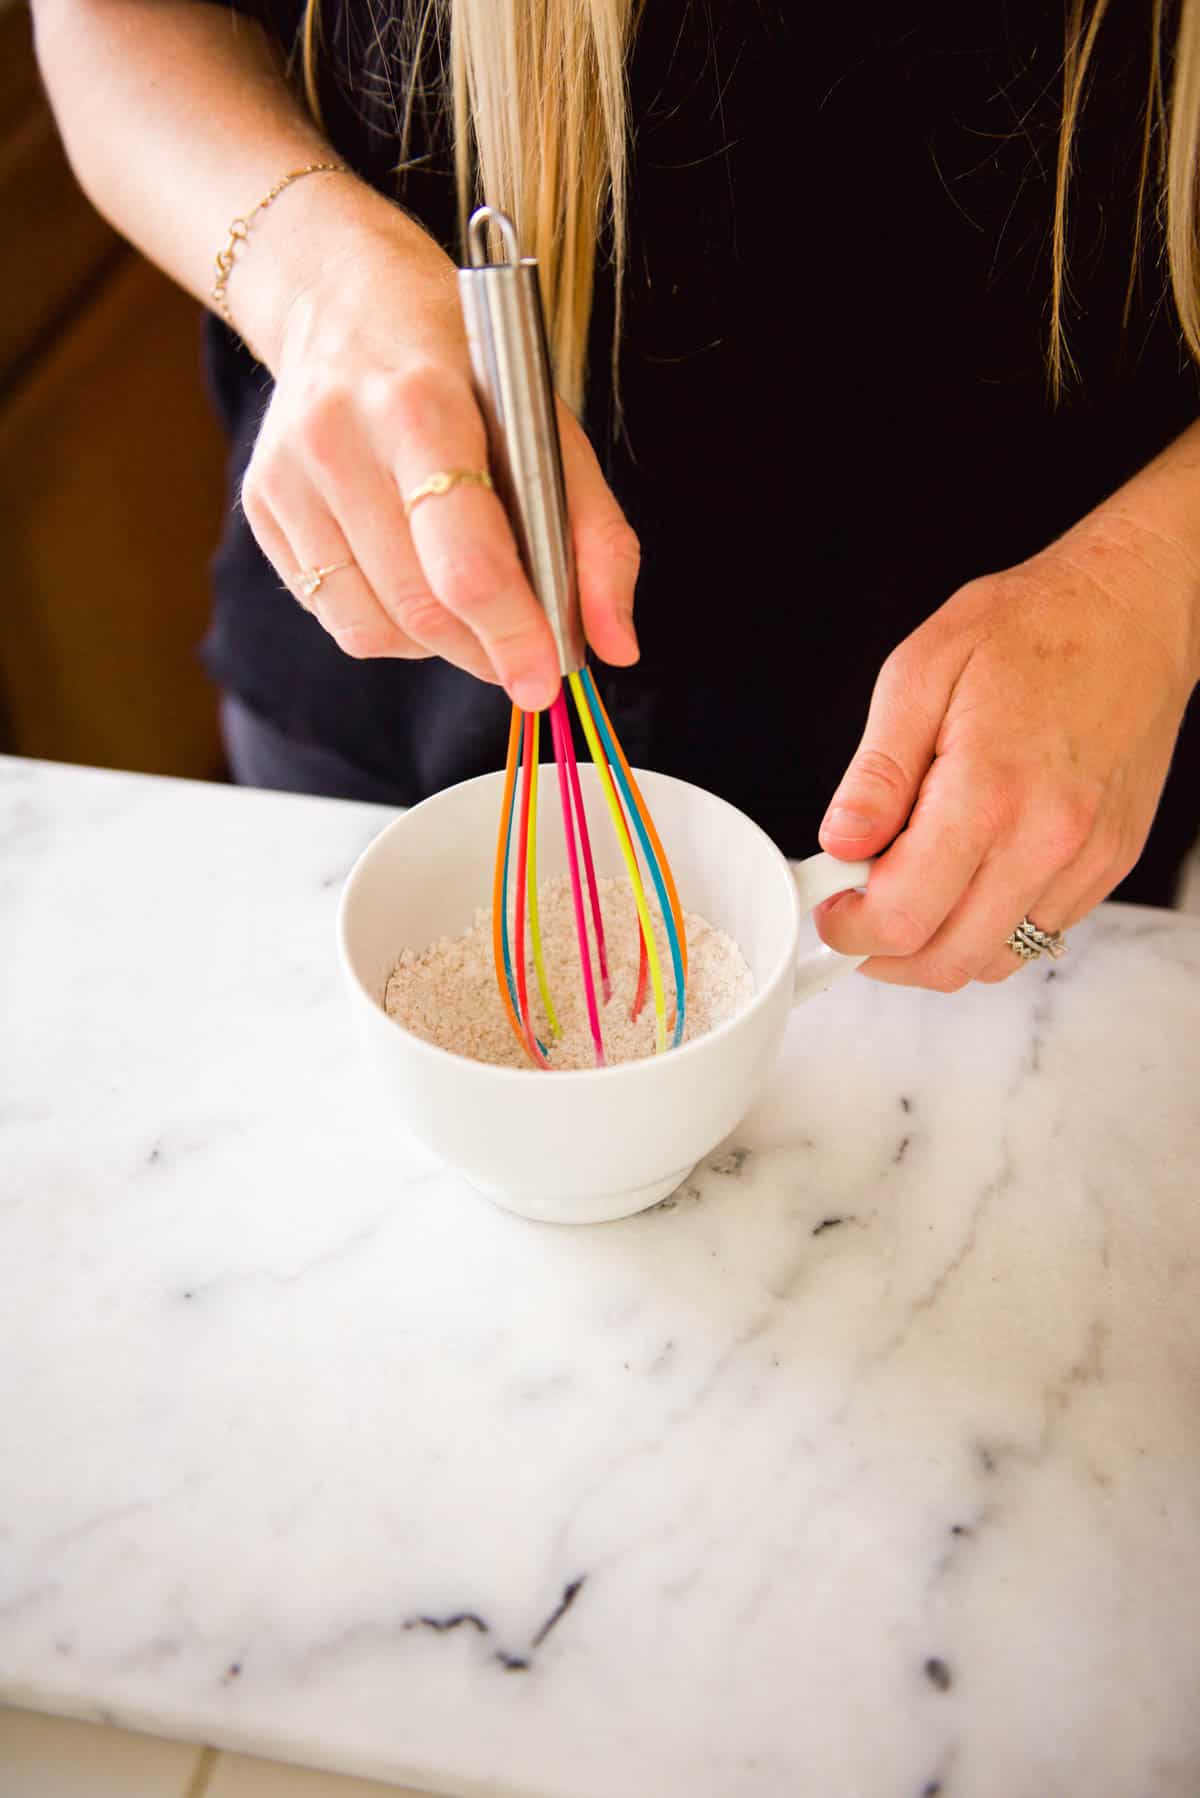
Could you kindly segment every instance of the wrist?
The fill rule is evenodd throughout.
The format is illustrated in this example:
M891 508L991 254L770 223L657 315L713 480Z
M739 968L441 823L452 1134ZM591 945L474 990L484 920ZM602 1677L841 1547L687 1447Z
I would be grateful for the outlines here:
M296 183L257 219L229 282L228 300L236 327L258 359L275 376L291 348L309 345L324 320L356 309L356 300L386 316L385 296L403 294L411 306L417 332L426 319L450 320L461 331L453 265L429 236L400 209L350 173L320 173Z
M1101 508L1082 521L1042 554L1052 561L1061 559L1090 581L1099 592L1115 603L1155 639L1187 692L1200 681L1200 561L1179 538L1161 528L1159 521L1139 518L1127 508Z

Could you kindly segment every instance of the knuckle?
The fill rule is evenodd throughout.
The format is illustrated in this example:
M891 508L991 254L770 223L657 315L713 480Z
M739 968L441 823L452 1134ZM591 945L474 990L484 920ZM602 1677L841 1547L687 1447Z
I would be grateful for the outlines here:
M252 529L257 533L266 522L270 509L262 476L252 465L246 472L241 485L239 498L242 512Z
M976 605L993 602L1000 591L1004 575L985 574L971 577L958 590L957 597L962 605Z
M1102 878L1111 875L1114 880L1122 878L1132 865L1141 849L1134 849L1126 835L1114 819L1106 817L1096 819L1091 828L1087 845L1087 857L1094 861L1096 876Z
M1011 773L998 771L982 777L977 781L975 803L979 820L988 838L994 840L1011 834L1016 825L1021 809L1021 786L1018 777Z
M939 962L930 967L923 976L922 984L934 991L948 995L957 993L965 988L974 977L972 973L958 964L951 962Z
M350 410L350 396L343 388L328 385L308 397L298 425L298 436L306 456L317 468L326 469L338 464L344 449L346 426Z
M864 749L855 756L850 773L855 780L882 790L890 797L905 797L910 789L910 781L898 762L887 752L875 749Z
M893 905L885 908L879 915L873 934L878 945L877 951L890 955L904 957L916 954L925 946L931 933L928 927L910 911L902 907Z
M880 667L879 679L890 683L903 682L908 679L911 665L910 641L906 639L892 649L884 659Z
M1093 836L1097 821L1097 801L1083 794L1057 795L1048 808L1044 823L1044 833L1047 849L1059 866L1066 865L1082 852ZM1109 850L1115 848L1115 842L1109 841Z
M439 639L445 635L451 621L443 605L425 588L416 592L399 596L393 600L390 609L397 624L406 634L420 642Z
M1134 869L1139 858L1138 854L1129 848L1123 848L1109 855L1097 855L1094 859L1089 855L1080 866L1080 872L1090 896L1089 907L1112 895L1114 891Z
M918 630L893 648L881 664L875 687L877 693L887 693L891 698L900 702L918 702L928 678L928 651L926 639L931 623L927 621Z
M370 404L378 416L401 437L419 433L422 437L442 432L447 421L471 401L470 389L457 372L445 365L434 362L421 362L382 378L372 390Z
M261 441L253 453L243 476L239 492L239 499L243 513L252 525L263 520L278 507L277 451L262 448Z
M459 545L438 568L435 584L438 598L456 615L470 614L483 618L494 611L498 602L512 585L515 569L506 566L501 557L484 544Z
M350 624L331 630L330 634L341 651L353 660L365 660L396 653L397 645L397 634L391 627L372 622Z
M641 545L637 534L622 515L618 514L600 523L589 526L585 533L587 549L599 557L635 572L639 569L641 561Z

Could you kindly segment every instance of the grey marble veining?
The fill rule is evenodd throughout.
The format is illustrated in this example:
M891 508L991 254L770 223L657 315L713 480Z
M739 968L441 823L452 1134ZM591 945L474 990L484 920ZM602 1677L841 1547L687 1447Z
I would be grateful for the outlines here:
M0 1252L5 1296L0 1379L0 1698L479 1798L1187 1798L1200 1794L1200 922L1108 907L1074 933L1068 959L950 999L850 981L796 1013L768 1094L731 1142L660 1208L627 1222L571 1231L495 1212L400 1140L360 1079L332 952L332 919L344 873L387 816L372 808L0 761Z

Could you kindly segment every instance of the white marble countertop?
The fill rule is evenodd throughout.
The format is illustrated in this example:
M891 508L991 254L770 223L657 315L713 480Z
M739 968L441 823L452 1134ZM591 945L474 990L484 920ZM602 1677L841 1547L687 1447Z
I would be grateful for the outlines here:
M1200 1027L1200 922L1109 907L1076 932L1067 961L949 999L850 981L797 1013L766 1101L668 1206L626 1222L576 1230L529 1224L494 1210L398 1140L360 1082L333 953L333 913L345 871L386 817L374 808L0 761L0 1267L0 1699L476 1798L1186 1798L1200 1792Z

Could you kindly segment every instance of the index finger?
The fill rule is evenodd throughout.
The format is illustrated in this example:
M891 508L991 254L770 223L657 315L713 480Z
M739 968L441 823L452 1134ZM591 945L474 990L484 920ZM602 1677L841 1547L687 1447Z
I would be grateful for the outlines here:
M526 711L541 710L551 704L561 685L557 657L548 621L525 575L504 509L495 494L476 484L461 483L419 501L408 519L413 544L429 587L444 607L473 631L513 701ZM414 407L401 436L395 462L396 483L405 502L432 476L461 470L486 471L488 466L485 427L466 386L467 404L446 405L442 395L431 405Z

